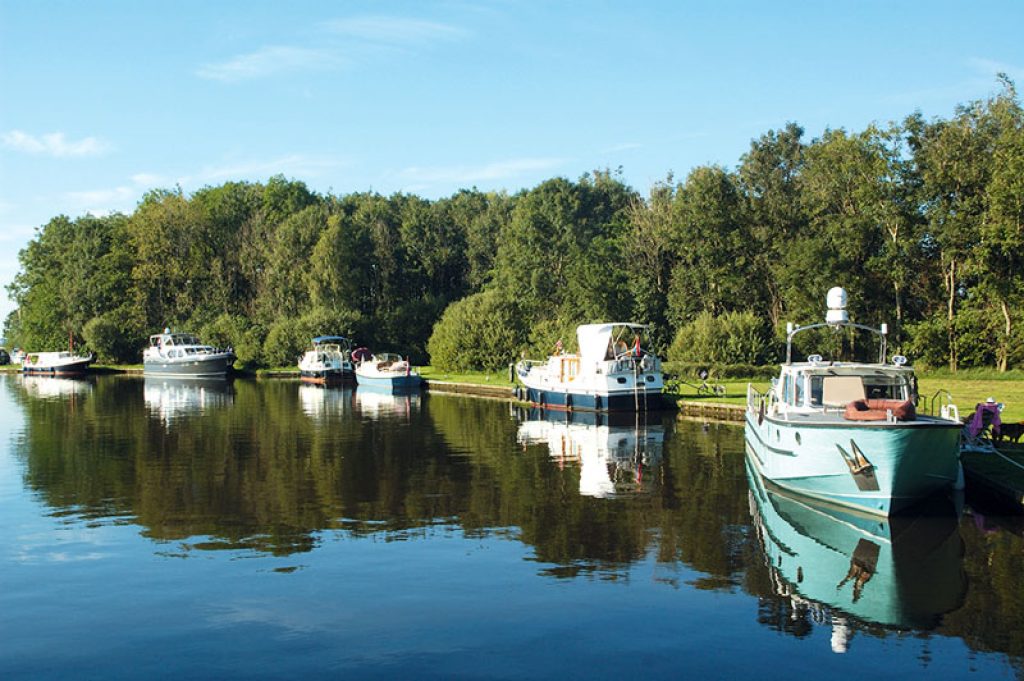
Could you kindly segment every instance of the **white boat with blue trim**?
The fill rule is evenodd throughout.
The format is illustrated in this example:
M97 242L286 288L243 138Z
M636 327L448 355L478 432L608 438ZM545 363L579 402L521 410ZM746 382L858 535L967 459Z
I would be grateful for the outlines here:
M26 374L37 374L55 376L73 376L85 374L94 359L94 355L83 356L75 355L69 351L53 351L51 352L32 352L25 354L22 360L22 371Z
M185 333L172 333L169 328L162 333L150 336L149 345L143 352L144 375L185 378L207 378L224 377L235 361L235 355L231 349L221 349L203 344L194 335Z
M798 327L787 325L787 355L779 376L765 395L748 385L746 419L746 447L749 460L760 475L788 491L885 516L901 511L925 497L951 488L959 480L959 438L962 425L954 405L946 405L939 416L919 414L916 409L917 383L913 370L899 354L886 363L886 324L877 329L849 322L845 291L837 287L829 291L826 323ZM806 362L791 362L793 336L801 332L826 327L837 331L850 328L872 331L881 338L878 363L827 361L819 355L811 355Z
M312 383L328 385L353 380L355 376L355 365L351 359L352 349L352 343L348 338L340 336L318 336L311 340L312 347L303 354L298 363L301 380Z
M415 391L421 387L421 378L406 359L395 353L378 353L359 362L355 369L356 381L359 386L367 386L379 389L397 391Z
M536 405L551 409L579 409L601 411L639 411L659 409L662 405L663 378L660 358L642 348L641 337L647 326L639 324L618 322L581 325L577 329L578 353L566 353L556 346L556 353L545 361L521 360L515 367L516 374L525 389L525 399Z

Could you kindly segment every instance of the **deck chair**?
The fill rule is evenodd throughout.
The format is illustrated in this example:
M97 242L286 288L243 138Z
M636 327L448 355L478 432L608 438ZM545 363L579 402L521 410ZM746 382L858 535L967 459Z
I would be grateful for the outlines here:
M965 424L961 436L961 449L968 451L992 452L996 450L993 443L993 436L1000 436L1001 428L1000 412L1003 406L991 399L983 403L978 403L972 416Z

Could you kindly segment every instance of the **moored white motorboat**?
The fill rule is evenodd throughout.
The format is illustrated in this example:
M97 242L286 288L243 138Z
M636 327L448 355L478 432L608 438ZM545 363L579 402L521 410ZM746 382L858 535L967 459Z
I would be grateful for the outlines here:
M144 375L184 378L200 378L225 377L236 357L231 349L220 349L201 343L195 335L184 333L172 333L168 328L162 333L150 336L149 345L143 352Z
M361 386L370 386L378 389L393 390L418 390L421 385L421 378L406 359L395 353L377 353L357 364L355 370L357 383Z
M515 366L516 376L525 388L525 398L532 403L548 408L606 411L640 411L660 408L664 384L659 358L642 348L640 337L647 326L633 323L601 323L582 325L577 328L579 352L574 354L561 352L560 343L555 353L545 361L522 360Z
M319 336L311 340L312 347L303 354L298 363L301 380L312 383L323 384L333 384L354 379L354 372L355 366L351 359L351 340L341 336Z
M86 373L90 364L95 360L93 355L84 356L76 355L69 351L55 351L53 352L34 352L26 353L22 361L22 371L27 374L60 375L80 375Z
M919 414L916 408L916 379L905 358L898 355L886 363L886 324L877 329L849 322L844 289L829 290L826 323L787 328L787 355L779 376L765 395L748 385L746 420L747 454L758 473L788 491L883 515L895 513L934 493L949 489L958 480L960 423L955 406L947 405L939 416ZM880 336L879 361L871 363L827 361L819 355L811 355L806 362L791 362L793 336L805 330L828 327L836 331L846 328L864 329Z

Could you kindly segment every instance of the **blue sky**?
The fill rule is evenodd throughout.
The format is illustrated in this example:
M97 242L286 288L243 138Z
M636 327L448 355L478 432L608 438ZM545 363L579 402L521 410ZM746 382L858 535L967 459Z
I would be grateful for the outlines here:
M414 2L114 1L0 0L0 283L7 284L17 271L17 252L51 216L131 212L145 190L181 186L186 192L232 180L264 180L276 174L303 181L316 192L408 192L435 199L469 187L515 191L557 175L574 179L595 168L622 168L624 179L643 194L671 171L680 180L695 166L712 163L734 168L754 137L796 120L813 139L827 127L857 130L921 111L928 117L951 117L955 105L996 92L995 74L1003 70L1024 87L1024 3L1019 0L751 2L730 1L568 2L514 0ZM0 316L13 306L0 294Z

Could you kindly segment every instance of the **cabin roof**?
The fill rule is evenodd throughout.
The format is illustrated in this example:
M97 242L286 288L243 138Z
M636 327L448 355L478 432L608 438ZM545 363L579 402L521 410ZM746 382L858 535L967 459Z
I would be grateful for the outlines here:
M636 331L646 329L646 325L627 322L608 322L602 323L581 325L577 327L577 333L580 355L583 360L600 361L604 359L608 349L608 345L611 340L614 329L623 327Z

